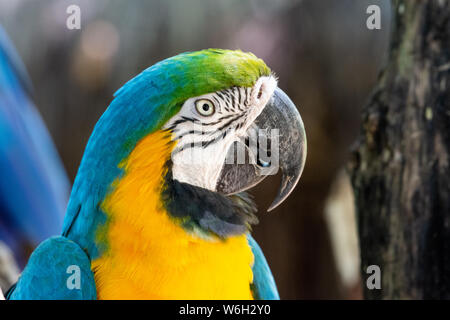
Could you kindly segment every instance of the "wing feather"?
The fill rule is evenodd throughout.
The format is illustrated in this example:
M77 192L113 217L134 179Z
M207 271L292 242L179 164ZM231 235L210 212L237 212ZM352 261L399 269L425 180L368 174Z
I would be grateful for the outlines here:
M31 256L27 265L18 281L6 294L6 298L12 300L91 300L96 299L96 289L94 277L91 267L90 260L85 252L74 242L64 237L59 236L50 238L39 245ZM79 272L80 280L80 288L72 288L68 283L73 283L69 278L76 274L73 272Z
M251 285L252 291L255 299L262 300L278 300L280 299L276 285L272 274L267 262L261 249L257 243L252 237L251 235L248 235L248 242L252 250L254 257L254 264L252 268L253 274L253 282Z

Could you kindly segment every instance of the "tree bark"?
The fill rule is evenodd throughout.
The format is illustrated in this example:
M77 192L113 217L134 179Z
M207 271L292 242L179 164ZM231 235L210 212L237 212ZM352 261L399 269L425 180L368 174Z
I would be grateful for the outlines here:
M425 1L393 0L394 17L388 64L380 75L378 84L363 111L363 122L361 136L353 152L350 168L358 215L358 224L361 250L362 274L365 297L371 299L450 299L450 1L442 0ZM381 289L368 289L366 285L367 269L371 265L378 265L381 270Z

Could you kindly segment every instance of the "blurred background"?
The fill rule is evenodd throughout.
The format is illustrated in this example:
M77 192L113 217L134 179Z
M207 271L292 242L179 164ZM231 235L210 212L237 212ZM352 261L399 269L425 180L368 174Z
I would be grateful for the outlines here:
M270 214L264 213L278 188L278 176L268 178L253 190L259 209L260 224L254 227L255 238L260 244L272 269L282 299L358 299L362 296L352 190L345 169L350 149L359 131L360 111L368 97L386 58L391 17L389 1L363 0L261 0L171 1L69 0L0 0L0 21L24 62L34 87L33 99L55 143L71 182L74 178L87 141L96 122L111 101L114 92L128 80L155 62L182 52L214 47L250 51L264 60L279 77L279 85L293 100L302 115L308 139L308 155L305 170L298 186L283 205ZM376 3L381 9L381 30L370 30L366 27L367 7ZM81 30L69 30L66 26L67 6L77 4L81 10ZM37 244L28 245L28 252Z

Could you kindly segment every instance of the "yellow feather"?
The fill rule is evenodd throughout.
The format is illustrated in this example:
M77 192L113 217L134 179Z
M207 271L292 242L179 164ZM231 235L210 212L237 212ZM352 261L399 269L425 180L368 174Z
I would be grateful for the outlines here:
M251 267L253 263L253 256L245 235L232 237L222 241L217 238L203 239L193 234L189 234L170 217L163 207L160 197L166 161L175 145L166 132L159 131L149 135L139 142L126 161L121 164L125 171L125 175L114 183L115 189L101 204L108 217L108 222L103 233L107 238L109 249L102 257L93 261L92 269L95 273L98 299L253 299L250 287L253 277Z

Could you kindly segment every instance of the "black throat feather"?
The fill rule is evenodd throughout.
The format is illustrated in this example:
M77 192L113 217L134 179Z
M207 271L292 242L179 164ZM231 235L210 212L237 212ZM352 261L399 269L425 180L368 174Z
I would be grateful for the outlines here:
M168 169L165 178L165 185L161 195L165 208L171 217L175 218L188 232L200 232L207 236L214 235L223 239L231 236L243 234L250 230L251 226L258 223L258 219L255 215L257 209L250 195L244 192L228 196L199 187L174 180L172 176L172 164L170 160L167 165Z

